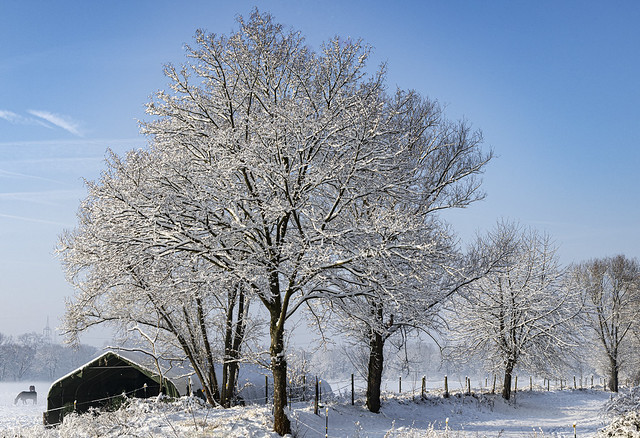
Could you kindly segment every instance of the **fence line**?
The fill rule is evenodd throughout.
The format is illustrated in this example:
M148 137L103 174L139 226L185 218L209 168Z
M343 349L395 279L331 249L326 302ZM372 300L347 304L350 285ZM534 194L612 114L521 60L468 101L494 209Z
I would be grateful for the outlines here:
M573 379L573 385L567 385L568 379L555 379L552 387L551 379L543 378L540 385L540 379L535 380L530 375L528 389L530 391L537 390L548 391L552 389L556 390L601 389L606 390L603 379L599 376L599 384L594 380L594 376ZM331 384L331 394L324 396L331 398L335 396L344 397L351 397L353 403L356 395L362 395L366 390L366 380L353 378L349 381L343 382L337 386ZM289 402L313 402L313 386L309 384L294 384L291 380L287 388L287 398ZM423 375L421 382L418 396L423 396L429 393L448 392L448 376L444 375L442 379L443 386L426 385L436 380L427 380ZM458 393L468 394L475 390L487 392L495 392L495 386L489 391L489 379L485 377L485 385L472 386L472 378L465 377L465 383L461 384ZM130 396L134 394L147 389L146 385L120 394L79 402L76 406L102 402ZM265 375L265 397L247 398L241 399L245 402L258 404L263 401L268 404L273 402L273 392L268 390L273 387L267 375ZM401 378L400 376L397 394L409 394L406 385L403 392ZM418 382L412 381L411 393L415 398ZM46 409L50 412L69 408L65 407ZM518 391L517 384L517 376L514 376L514 391ZM388 380L384 392L392 394L396 392L388 389ZM319 395L319 401L322 402L322 394L320 390ZM318 379L319 387L321 387L322 380ZM494 383L497 377L494 375Z
M101 398L83 401L79 403L74 399L74 412L78 405L84 405L107 401L117 399L124 397L126 398L135 393L141 391L146 391L147 387L147 384L145 384L141 387L130 391L119 393L121 394ZM68 409L70 406L63 406L58 408L47 409L46 412L53 412L61 410Z
M477 384L473 384L473 377L458 377L459 385L451 385L451 379L445 374L440 380L428 379L423 375L421 379L415 380L403 381L402 375L398 377L397 385L395 389L392 381L387 380L382 384L383 394L394 394L425 398L427 394L448 396L454 394L460 394L469 395L473 393L495 393L501 385L496 375L492 375L492 381L488 376L482 379L477 378ZM607 390L592 376L574 377L567 379L534 378L533 376L525 376L525 385L518 386L518 375L512 375L512 393L527 391L537 391L593 389L600 389ZM356 397L363 397L367 384L366 380L352 377L352 380L339 380L330 385L331 395L325 397L340 397L350 399L354 404ZM314 402L314 385L305 382L301 383L294 383L291 379L287 386L287 403L300 402ZM273 403L272 382L268 375L265 375L266 392L264 398L242 398L245 403ZM319 395L320 402L322 402L322 394L321 389ZM321 388L322 380L318 379ZM601 384L603 379L599 377Z
M287 390L289 406L289 413L293 412L292 403L309 402L313 401L318 408L318 402L307 396L311 389L311 385L304 384L294 384L290 380ZM555 379L555 390L597 389L599 385L594 385L594 376L573 379L573 385L567 385L568 379ZM351 381L332 387L332 397L336 395L343 397L349 393L353 402L356 391L356 382L362 383L357 387L361 396L366 386L366 382L362 379L356 379L352 377ZM74 402L74 412L78 405L103 402L124 397L126 398L141 391L146 391L147 385L116 395L104 397L78 403ZM438 395L441 391L443 396L447 389L448 375L442 378L443 386L426 388L426 375L420 381L420 398L432 391ZM539 378L535 380L529 375L528 391L545 391L549 390L551 380L543 377L541 385ZM461 382L459 394L467 395L472 393L471 378L465 377L464 386ZM297 416L293 416L296 422L321 436L323 433L314 426L303 421ZM327 405L324 410L325 429L324 436L329 437L329 408ZM399 376L397 394L408 396L408 391L402 389L402 380ZM486 377L484 387L481 380L478 389L488 392L489 377ZM64 406L59 408L47 409L48 413L70 408L69 406ZM517 376L514 376L514 385L513 390L517 392ZM413 381L412 393L414 398L417 382ZM265 375L265 381L268 397L269 379ZM584 388L586 381L590 383L590 388ZM245 401L257 401L263 399L245 399ZM604 383L601 377L599 382ZM574 423L574 435L576 427ZM431 379L431 383L436 382ZM494 383L496 378L494 375ZM301 391L301 393L293 394Z

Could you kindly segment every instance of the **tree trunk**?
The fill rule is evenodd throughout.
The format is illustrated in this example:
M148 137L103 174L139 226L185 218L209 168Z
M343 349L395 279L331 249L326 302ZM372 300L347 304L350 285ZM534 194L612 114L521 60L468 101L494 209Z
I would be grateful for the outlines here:
M287 387L287 363L284 356L284 325L279 323L279 311L277 318L272 314L270 326L271 347L270 345L271 365L274 382L273 402L274 406L274 431L280 435L291 434L291 429L290 421L285 412L287 401L286 391Z
M249 304L246 300L244 292L240 285L237 299L238 305L238 309L235 323L233 325L232 336L229 337L229 343L225 345L225 356L227 360L225 363L226 370L225 383L227 390L225 394L227 406L233 405L235 396L235 392L239 370L239 363L242 343L244 339L244 335L246 327L246 320Z
M381 404L380 399L382 374L383 370L383 353L384 341L382 335L371 329L370 334L370 350L367 380L366 403L368 409L374 413L379 413Z
M163 306L159 306L160 315L166 324L170 332L176 337L187 357L203 386L203 391L207 400L211 405L215 405L219 399L219 394L215 371L210 368L207 363L202 361L200 357L196 353L194 338L191 329L188 330L192 342L190 343L184 335L177 327L170 315ZM189 316L185 311L185 317Z
M215 363L212 352L211 346L209 342L203 306L201 298L198 295L195 300L196 305L198 325L200 332L200 337L204 346L205 354L212 394L213 400L220 401L220 393L216 374L215 373ZM191 334L192 342L194 346L199 345L193 333L189 330ZM185 317L185 321L189 321L188 312L183 307L183 312Z
M502 396L505 400L509 400L511 395L511 387L512 375L513 369L515 364L511 361L508 361L505 368L505 372L503 384Z
M366 405L369 410L374 413L379 413L381 404L380 399L380 392L384 361L383 351L385 340L382 333L376 327L383 325L383 305L375 299L369 304L372 305L371 314L372 323L369 330L369 344L370 350L367 380Z
M230 369L235 362L232 351L234 324L233 319L235 306L238 293L238 286L234 286L227 294L227 307L225 325L224 354L222 368L222 380L220 402L223 407L230 407L234 387L229 384L229 375L234 371Z
M610 366L609 387L610 391L618 393L619 389L618 368L618 362L616 356L610 356Z

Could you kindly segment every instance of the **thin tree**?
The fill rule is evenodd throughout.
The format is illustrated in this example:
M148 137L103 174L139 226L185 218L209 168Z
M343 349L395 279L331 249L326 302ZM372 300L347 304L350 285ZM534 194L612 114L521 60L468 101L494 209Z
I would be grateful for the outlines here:
M624 364L625 352L631 339L631 333L638 327L637 310L640 303L640 265L636 259L629 259L622 255L617 256L591 260L575 266L572 271L574 284L583 294L586 306L585 313L588 326L597 338L606 358L609 377L608 382L609 389L614 392L618 392L619 386L619 374Z
M14 351L12 360L14 365L13 371L15 380L21 380L28 376L34 366L36 357L41 348L46 345L43 336L34 332L30 333L26 333L18 336Z
M478 257L486 257L490 254L504 254L501 264L486 276L471 284L453 300L454 312L451 317L451 326L449 354L460 360L481 360L489 372L501 370L504 377L502 395L504 399L510 400L513 374L516 367L549 375L561 366L576 344L575 334L576 316L581 310L579 298L565 285L564 272L557 259L556 250L548 235L543 235L533 229L521 229L517 224L499 222L494 230L479 238L471 251Z
M447 323L440 318L440 306L460 289L482 277L499 260L484 260L482 265L466 265L462 257L456 250L453 238L440 222L433 220L419 223L412 229L406 228L396 236L384 236L396 242L393 254L382 267L370 262L366 284L356 286L367 289L369 293L333 301L331 308L335 315L330 318L330 323L338 334L346 335L356 349L364 347L368 352L368 360L363 377L367 380L366 405L371 412L379 412L381 405L380 396L385 360L385 346L389 340L395 340L395 345L401 348L410 333L419 332L432 336L439 334ZM356 287L354 282L345 281L340 288L345 289Z

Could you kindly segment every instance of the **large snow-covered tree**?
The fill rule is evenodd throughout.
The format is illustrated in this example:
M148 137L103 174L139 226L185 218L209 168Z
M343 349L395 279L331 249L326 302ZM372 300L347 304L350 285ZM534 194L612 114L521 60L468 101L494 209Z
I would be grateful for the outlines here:
M504 377L502 395L505 399L510 399L513 373L516 367L551 376L563 363L576 344L576 316L581 310L580 299L566 284L564 272L557 259L556 250L549 237L533 229L524 229L513 223L499 222L495 228L479 238L471 251L477 257L488 257L502 261L489 274L471 284L453 300L454 313L450 321L450 354L461 359L481 360L489 371L501 371Z
M572 270L572 277L574 284L583 295L585 304L585 309L584 313L588 326L597 339L606 359L606 366L609 376L608 385L611 391L618 392L620 370L625 366L624 360L632 339L631 333L639 327L637 317L640 306L640 263L635 259L630 259L621 254L617 256L595 259L574 266Z
M127 194L106 203L104 226L115 230L102 241L112 251L126 252L115 260L130 260L119 273L141 283L123 292L141 305L149 303L148 286L165 291L171 299L152 303L153 316L178 300L162 317L182 313L192 321L206 320L206 312L223 290L238 285L267 311L268 317L271 367L274 379L274 430L281 434L290 433L290 423L285 413L287 372L284 347L286 321L308 300L333 299L373 293L372 288L339 288L345 279L364 285L371 266L383 267L399 243L379 237L401 235L411 222L444 205L451 196L474 201L479 182L476 177L490 157L479 150L480 136L463 123L447 123L436 104L410 91L386 92L384 68L372 73L367 70L368 48L358 41L335 38L315 52L305 45L301 35L274 22L270 15L254 12L249 20L239 19L239 31L224 37L198 31L195 46L186 48L189 61L182 67L166 66L170 90L157 92L147 111L155 118L142 126L150 141L148 152L131 153L122 163L122 168L143 164L143 172L114 172L114 161L94 190ZM67 267L80 280L98 265L90 259L71 259ZM92 222L99 201L91 194L81 208L80 220ZM93 238L80 227L65 240L66 251L71 251L79 240ZM69 307L70 320L84 298L80 295ZM99 285L83 284L86 291L101 293ZM195 283L197 293L190 296L184 288ZM175 331L176 338L189 333L186 326ZM399 278L387 278L385 284L399 284ZM401 270L391 270L388 276L405 275ZM407 239L406 247L423 245Z

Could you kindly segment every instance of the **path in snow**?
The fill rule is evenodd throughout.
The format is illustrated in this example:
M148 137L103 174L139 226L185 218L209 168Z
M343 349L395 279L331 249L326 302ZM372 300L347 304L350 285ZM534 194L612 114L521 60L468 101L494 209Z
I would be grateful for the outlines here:
M523 391L517 394L514 405L504 403L500 398L496 398L492 415L480 414L477 419L462 423L465 430L483 433L501 433L501 437L514 437L531 436L542 431L545 435L563 437L574 437L573 424L576 424L576 435L580 437L595 436L598 429L605 427L608 423L602 412L603 405L610 399L610 393L601 391L583 390L576 391L538 392Z
M413 431L413 436L423 436L417 431L444 430L447 425L450 430L463 433L453 436L486 437L574 437L573 424L576 423L576 433L578 437L593 437L600 428L610 423L602 414L602 407L610 397L610 393L592 390L583 391L518 392L515 402L505 403L499 395L477 397L467 396L455 396L445 399L435 396L422 401L393 396L383 402L381 413L373 415L363 407L361 399L355 406L343 403L328 403L328 436L333 437L350 437L354 436L376 438L385 436L391 428ZM319 416L314 415L311 408L303 409L297 407L291 423L307 438L325 437L325 409L321 410Z

